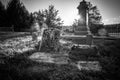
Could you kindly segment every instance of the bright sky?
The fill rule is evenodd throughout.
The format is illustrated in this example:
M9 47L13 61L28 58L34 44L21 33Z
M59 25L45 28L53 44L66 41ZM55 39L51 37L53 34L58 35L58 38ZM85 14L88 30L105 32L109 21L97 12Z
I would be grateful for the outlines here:
M77 7L82 0L21 0L24 4L30 13L31 12L32 12L48 8L49 5L54 5L55 7L55 9L59 10L59 15L62 19L64 21L64 25L71 25L73 23L74 19L78 19L79 17ZM120 23L120 0L87 0L85 1L90 1L92 4L97 6L100 11L101 14L103 18L103 23L106 24L111 24ZM10 0L0 0L4 3L6 3Z

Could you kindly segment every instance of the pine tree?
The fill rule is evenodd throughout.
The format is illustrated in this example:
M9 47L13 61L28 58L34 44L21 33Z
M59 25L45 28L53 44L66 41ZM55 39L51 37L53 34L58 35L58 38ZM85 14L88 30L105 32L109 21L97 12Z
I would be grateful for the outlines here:
M55 9L53 5L50 5L48 9L45 10L46 24L50 25L49 26L49 27L53 27L54 28L59 26L63 23L62 22L60 17L58 17L58 10Z
M27 10L22 2L19 1L21 0L10 0L10 1L7 6L7 18L8 22L7 20L8 24L9 27L14 26L15 31L22 31L20 30L25 31L23 29L29 28L30 26L31 18L32 18L28 11Z
M0 2L0 27L4 27L6 23L5 22L5 18L6 20L5 16L6 17L5 13L6 14L5 6L3 5L1 1Z
M90 30L92 33L93 34L97 34L98 33L98 29L102 28L103 26L102 21L102 17L99 10L98 10L97 6L93 6L89 1L88 5L89 11L89 26Z

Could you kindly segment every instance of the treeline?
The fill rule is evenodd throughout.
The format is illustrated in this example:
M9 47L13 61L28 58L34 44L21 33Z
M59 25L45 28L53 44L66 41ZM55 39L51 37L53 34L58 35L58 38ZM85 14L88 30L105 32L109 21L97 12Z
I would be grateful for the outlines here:
M21 0L10 0L6 6L6 7L5 9L5 5L2 4L2 2L0 2L0 27L14 27L14 31L24 31L25 29L29 29L32 23L34 18L33 18L32 14L27 11L29 10L27 10L22 2L19 1Z
M10 0L6 6L2 4L1 0L0 3L0 27L14 27L14 31L24 31L29 30L34 22L37 21L41 26L41 22L45 22L48 26L49 27L54 28L59 26L64 22L62 22L60 17L58 15L58 10L55 9L53 5L50 5L48 8L48 9L36 11L37 12L30 13L26 8L23 3L19 0Z

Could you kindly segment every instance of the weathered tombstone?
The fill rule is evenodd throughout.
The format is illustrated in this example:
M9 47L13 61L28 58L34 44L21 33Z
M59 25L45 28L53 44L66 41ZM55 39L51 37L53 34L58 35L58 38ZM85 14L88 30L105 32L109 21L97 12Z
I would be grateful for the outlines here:
M40 28L38 22L37 22L33 23L33 24L31 28L32 32L32 40L34 41L38 41L38 37L40 30Z
M38 50L40 51L42 45L43 35L45 30L49 28L48 27L47 24L43 22L41 28L38 38L39 42L38 45L39 43L39 49Z
M87 18L88 11L87 13L88 7L87 2L84 0L82 1L81 1L79 6L77 8L79 12L80 17L81 15L80 20L78 25L75 29L75 34L78 35L84 35L88 34L88 30L87 32L88 28L87 27L87 22L88 16Z
M76 26L75 33L77 35L86 35L86 44L88 45L92 45L93 40L92 42L93 38L93 37L91 33L89 27L89 23L88 25L89 21L89 10L87 2L84 0L82 1L81 1L79 6L77 8L79 12L79 14L81 17L81 21L79 21L79 24L77 28Z

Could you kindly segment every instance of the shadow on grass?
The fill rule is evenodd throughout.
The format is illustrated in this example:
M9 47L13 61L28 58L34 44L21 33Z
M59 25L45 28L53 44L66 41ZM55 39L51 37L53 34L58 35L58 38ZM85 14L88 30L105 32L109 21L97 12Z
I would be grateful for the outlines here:
M104 75L101 73L103 72L88 71L83 70L81 71L76 67L69 64L62 64L46 63L42 63L44 62L39 63L31 60L27 57L29 56L35 52L36 52L36 50L34 51L29 51L22 54L17 55L11 58L7 57L4 58L5 63L3 65L1 62L0 67L0 79L3 80L105 80Z
M23 57L22 55L11 58L6 58L6 63L4 64L0 64L0 79L3 80L92 80L90 79L95 80L104 80L101 78L103 78L100 72L86 71L79 71L77 68L77 67L67 64L62 65L58 64L48 63L39 63L32 61L31 60L27 58L28 54L27 56L28 52L25 57L25 54Z

